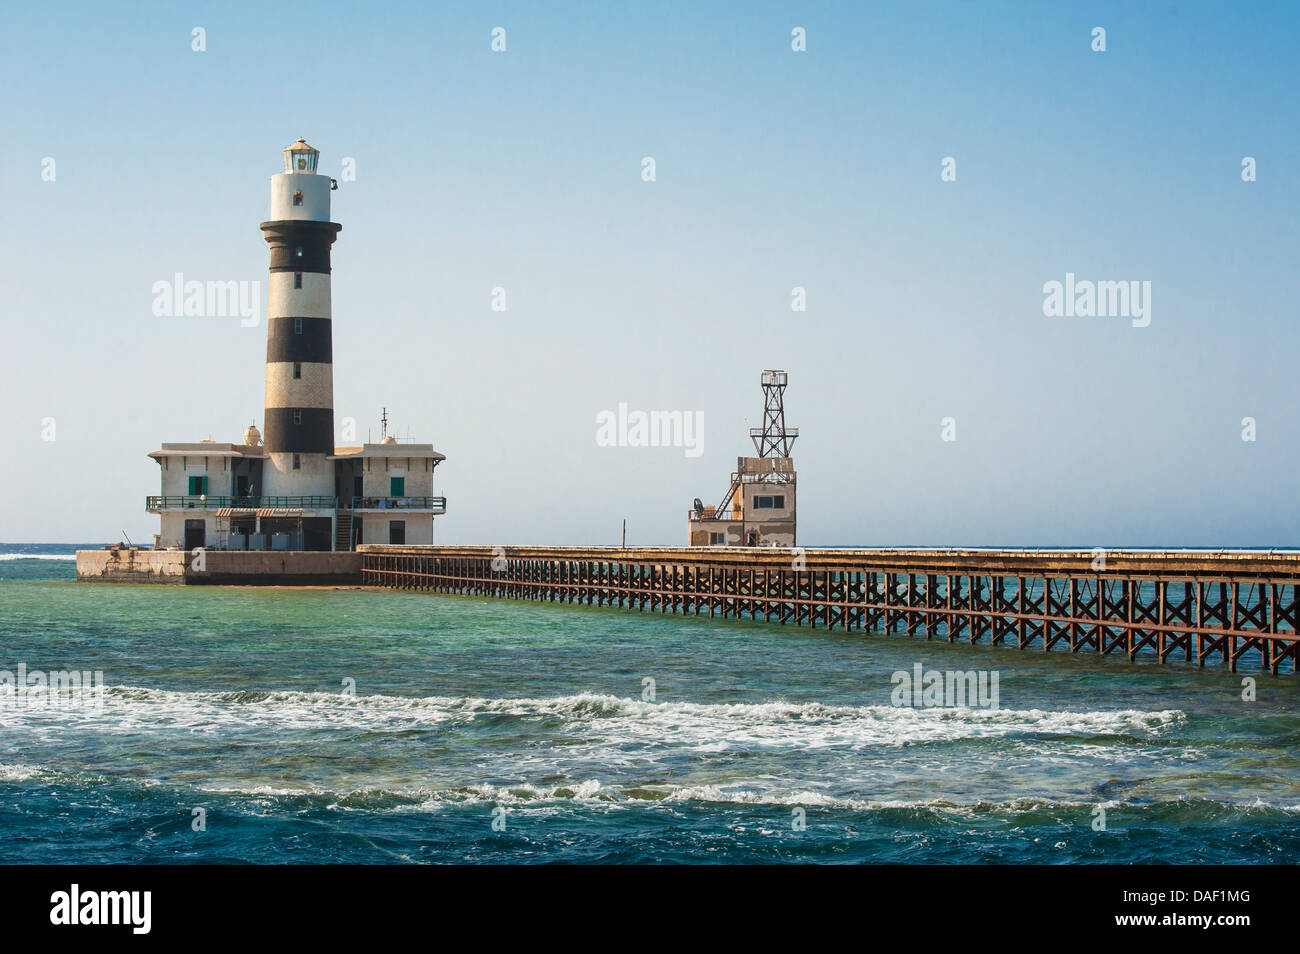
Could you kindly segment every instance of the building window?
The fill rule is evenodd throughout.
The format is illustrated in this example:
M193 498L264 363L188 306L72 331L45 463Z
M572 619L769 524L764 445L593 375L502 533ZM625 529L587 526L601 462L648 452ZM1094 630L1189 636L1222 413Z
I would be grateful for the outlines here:
M390 477L390 497L400 497L404 496L404 477Z
M293 195L293 206L303 206L303 194L301 190L296 190Z
M389 523L389 544L405 544L405 520L391 520Z
M191 476L188 478L189 488L189 494L194 496L207 494L207 476Z
M304 253L302 247L295 247L295 257L302 258Z
M292 466L295 471L301 469L301 462L299 454L295 453L293 456L293 462Z
M293 414L293 423L296 425L301 425L302 421L302 413L301 409L294 409Z
M302 318L294 318L294 335L301 335L303 332Z
M293 379L300 379L302 375L301 372L301 362L293 362Z
M766 496L755 496L753 499L753 509L785 509L785 504L784 495L770 495Z
M725 532L710 532L709 537L709 545L712 546L726 545L726 536Z
M296 272L294 276L294 289L301 289L303 286L303 276L301 272Z

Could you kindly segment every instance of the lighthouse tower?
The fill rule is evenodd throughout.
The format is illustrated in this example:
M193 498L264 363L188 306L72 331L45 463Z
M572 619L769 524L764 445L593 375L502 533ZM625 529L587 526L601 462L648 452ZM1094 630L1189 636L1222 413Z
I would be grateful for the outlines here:
M265 460L261 493L270 496L334 496L336 471L328 457L334 453L330 260L330 249L342 225L330 222L330 194L335 185L331 178L317 173L319 152L301 139L284 150L285 171L271 178L271 219L259 225L270 248L264 435Z
M291 551L351 550L361 544L432 544L435 517L446 513L446 498L434 495L434 469L446 458L431 445L385 435L381 442L341 446L334 444L330 256L340 225L329 221L333 179L317 173L319 152L301 139L284 150L285 171L271 177L271 215L260 227L271 250L263 432L250 426L240 444L205 441L166 444L149 455L160 465L160 494L146 497L146 510L160 515L159 547ZM287 562L280 562L284 573L300 573Z

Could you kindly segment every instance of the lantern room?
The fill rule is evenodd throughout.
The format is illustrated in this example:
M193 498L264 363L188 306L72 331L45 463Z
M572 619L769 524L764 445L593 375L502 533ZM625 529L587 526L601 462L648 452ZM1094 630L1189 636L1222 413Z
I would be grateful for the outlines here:
M300 138L295 143L283 150L286 173L298 173L315 174L317 170L319 151L307 144L304 139Z

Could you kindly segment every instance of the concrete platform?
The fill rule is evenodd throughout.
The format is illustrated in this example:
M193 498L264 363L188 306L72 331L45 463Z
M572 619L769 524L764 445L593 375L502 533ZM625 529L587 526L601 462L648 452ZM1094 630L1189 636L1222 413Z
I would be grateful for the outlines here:
M182 585L278 585L283 586L360 585L363 556L358 552L234 551L205 550L200 557L180 550L125 549L76 551L77 580L83 582L158 583Z

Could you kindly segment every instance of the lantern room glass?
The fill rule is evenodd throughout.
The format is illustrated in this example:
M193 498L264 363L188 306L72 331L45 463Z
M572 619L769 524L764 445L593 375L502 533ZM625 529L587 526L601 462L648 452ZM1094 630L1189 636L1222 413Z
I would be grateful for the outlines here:
M316 174L319 151L308 145L303 139L299 139L296 143L284 150L285 172L294 173Z

